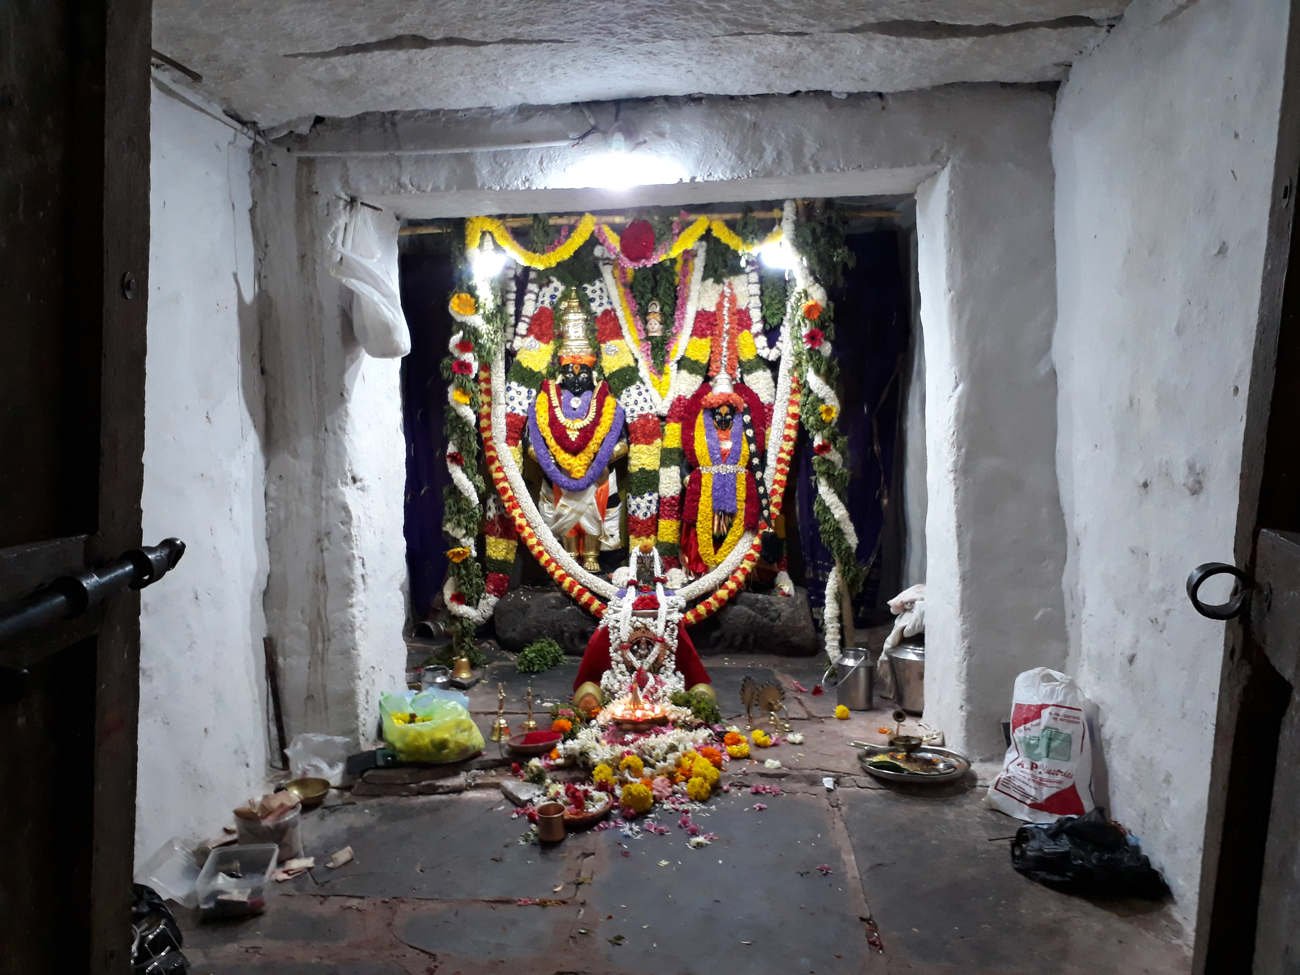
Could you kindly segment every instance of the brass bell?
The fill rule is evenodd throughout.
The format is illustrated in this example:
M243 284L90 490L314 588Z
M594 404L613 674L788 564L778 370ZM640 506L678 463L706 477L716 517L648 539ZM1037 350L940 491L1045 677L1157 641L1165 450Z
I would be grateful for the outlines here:
M472 664L467 656L459 656L453 659L452 664L453 668L452 673L454 678L458 680L469 680L473 674Z
M497 742L510 739L511 733L508 722L504 715L499 715L494 722L490 734L490 740Z

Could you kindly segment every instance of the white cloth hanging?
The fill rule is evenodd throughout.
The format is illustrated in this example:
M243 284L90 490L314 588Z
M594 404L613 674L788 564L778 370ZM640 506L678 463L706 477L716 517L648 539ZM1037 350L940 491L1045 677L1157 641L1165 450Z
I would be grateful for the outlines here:
M353 201L329 235L331 250L330 272L353 292L352 319L356 337L367 354L377 358L400 358L409 353L411 346L409 329L401 307L398 272L398 222L395 217Z

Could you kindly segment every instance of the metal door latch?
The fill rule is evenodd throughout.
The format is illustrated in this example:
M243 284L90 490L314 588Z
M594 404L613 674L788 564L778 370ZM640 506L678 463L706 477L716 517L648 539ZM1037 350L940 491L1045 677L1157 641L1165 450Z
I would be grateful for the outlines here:
M1211 619L1225 621L1241 616L1245 612L1253 587L1252 581L1243 571L1232 565L1215 562L1200 564L1189 575L1186 582L1186 590L1190 601L1199 614ZM1200 599L1199 592L1204 583L1211 578L1226 574L1234 579L1233 589L1227 601L1217 604L1207 604Z

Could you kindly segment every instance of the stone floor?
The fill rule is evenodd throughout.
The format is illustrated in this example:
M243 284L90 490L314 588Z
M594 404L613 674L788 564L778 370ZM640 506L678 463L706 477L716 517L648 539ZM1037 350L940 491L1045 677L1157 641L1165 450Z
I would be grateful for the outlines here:
M786 685L791 720L806 742L772 749L784 768L768 771L759 763L733 763L724 779L733 785L695 818L717 840L694 850L673 819L662 818L669 833L626 836L614 829L576 834L552 850L519 843L524 826L498 789L505 770L493 746L467 770L375 770L353 794L338 793L304 820L307 852L320 860L349 844L356 860L334 871L322 867L272 890L265 915L247 921L203 924L185 915L186 951L196 975L473 975L492 972L689 975L725 971L797 975L801 973L1174 973L1188 970L1189 959L1166 908L1139 903L1096 903L1055 893L1019 876L1010 868L1007 839L1017 824L980 801L992 767L978 767L966 781L939 792L888 788L861 773L850 740L879 740L885 712L855 713L848 722L833 719L834 697L794 691L795 680L812 689L821 675L815 661L746 657L709 660L725 715L739 710L737 689L743 674L778 675ZM515 721L526 680L499 657L471 696L471 706L485 731L494 715L496 681L506 682ZM564 696L576 664L533 678L539 700ZM779 786L782 795L753 795L752 784Z

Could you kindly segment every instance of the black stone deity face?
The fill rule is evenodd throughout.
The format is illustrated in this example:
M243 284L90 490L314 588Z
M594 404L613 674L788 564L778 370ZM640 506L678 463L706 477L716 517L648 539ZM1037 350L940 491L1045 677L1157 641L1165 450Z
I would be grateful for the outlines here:
M587 364L575 361L561 365L558 381L561 388L573 395L579 395L594 390L595 385L594 368Z
M715 425L717 429L730 428L735 416L735 407L730 403L723 403L713 408L712 412Z

